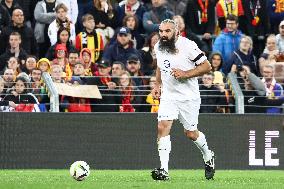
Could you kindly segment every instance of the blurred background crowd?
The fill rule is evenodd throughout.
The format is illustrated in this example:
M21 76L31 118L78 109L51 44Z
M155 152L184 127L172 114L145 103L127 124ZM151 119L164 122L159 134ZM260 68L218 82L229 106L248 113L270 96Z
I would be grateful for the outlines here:
M204 75L199 80L202 103L200 113L235 113L235 95L232 90L228 75L232 73L236 75L242 92L244 96L245 113L270 113L279 114L283 113L284 55L284 0L149 0L40 0L2 0L0 4L0 80L1 105L0 111L49 111L50 105L49 93L42 78L42 73L49 73L54 83L65 83L77 85L97 85L102 95L102 99L82 98L67 96L60 96L60 112L157 112L159 105L159 99L153 99L150 93L151 89L155 83L156 57L153 48L159 38L158 30L160 22L165 19L172 19L178 24L180 35L194 41L207 56L212 66L212 72Z

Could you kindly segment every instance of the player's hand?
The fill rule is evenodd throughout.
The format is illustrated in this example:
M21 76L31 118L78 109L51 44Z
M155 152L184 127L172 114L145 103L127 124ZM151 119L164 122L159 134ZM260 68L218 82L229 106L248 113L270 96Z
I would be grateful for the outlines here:
M185 71L179 69L173 68L172 69L171 75L175 77L175 78L179 80L186 79L187 79L187 75Z
M161 94L161 90L159 85L154 85L156 86L152 89L151 93L154 99L159 99Z

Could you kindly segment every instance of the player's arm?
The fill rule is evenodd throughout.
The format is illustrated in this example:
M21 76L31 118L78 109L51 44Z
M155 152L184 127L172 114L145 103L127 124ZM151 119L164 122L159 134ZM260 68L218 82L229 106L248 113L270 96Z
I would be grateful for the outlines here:
M159 99L159 98L161 94L161 83L162 85L161 74L160 69L161 68L157 67L156 72L156 82L153 89L151 93L154 99Z
M198 65L193 69L185 71L179 69L173 68L172 69L172 75L177 79L186 79L201 76L206 73L210 72L212 68L208 60L204 60L201 64Z

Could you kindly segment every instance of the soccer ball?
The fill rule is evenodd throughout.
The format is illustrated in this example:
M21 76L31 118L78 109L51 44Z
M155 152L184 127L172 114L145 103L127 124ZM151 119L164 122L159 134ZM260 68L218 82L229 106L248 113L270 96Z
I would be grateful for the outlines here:
M90 167L86 162L82 161L77 161L73 163L70 168L70 174L75 180L80 181L84 180L85 179L89 176L90 172Z

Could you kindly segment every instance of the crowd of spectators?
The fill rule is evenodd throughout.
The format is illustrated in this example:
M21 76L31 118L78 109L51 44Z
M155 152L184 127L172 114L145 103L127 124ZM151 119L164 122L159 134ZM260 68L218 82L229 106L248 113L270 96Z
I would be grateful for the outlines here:
M97 85L102 95L102 99L91 99L66 96L60 96L60 111L65 112L158 112L159 100L153 98L150 93L152 87L155 81L156 57L153 48L159 38L159 25L163 19L172 19L178 24L179 34L195 42L202 51L207 55L213 70L199 79L202 103L200 113L234 113L234 95L227 79L229 73L235 73L245 97L244 101L246 113L282 113L284 72L284 53L284 2L279 0L184 0L180 1L170 0L124 0L120 1L106 0L0 0L0 75L1 111L49 111L49 97L42 78L44 72L50 73L54 83L67 83L71 85ZM36 104L31 106L27 104Z

